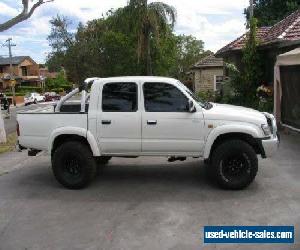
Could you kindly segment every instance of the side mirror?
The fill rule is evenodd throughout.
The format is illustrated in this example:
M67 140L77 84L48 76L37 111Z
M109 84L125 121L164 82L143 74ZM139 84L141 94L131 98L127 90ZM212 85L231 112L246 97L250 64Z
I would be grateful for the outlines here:
M196 109L193 102L190 100L188 102L188 112L193 113L197 112L196 111Z

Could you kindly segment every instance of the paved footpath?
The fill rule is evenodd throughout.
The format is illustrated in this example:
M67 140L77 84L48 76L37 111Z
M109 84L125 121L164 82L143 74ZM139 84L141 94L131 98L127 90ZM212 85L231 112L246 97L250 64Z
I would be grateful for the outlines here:
M199 249L300 249L300 139L300 135L283 135L281 147L274 159L260 160L259 173L254 183L244 191L223 191L210 184L205 177L202 162L197 159L190 159L184 162L168 163L165 158L144 158L132 159L114 158L97 178L91 186L83 190L73 191L62 188L55 180L51 171L49 157L44 155L28 158L25 153L12 153L0 155L0 206L0 250L39 249L138 249L172 249L176 250ZM203 225L296 225L296 243L292 245L203 245Z

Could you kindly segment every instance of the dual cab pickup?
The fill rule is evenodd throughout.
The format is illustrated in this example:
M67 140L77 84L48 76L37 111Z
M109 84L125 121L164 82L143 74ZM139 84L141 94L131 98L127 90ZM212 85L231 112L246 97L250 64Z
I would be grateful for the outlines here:
M178 159L182 160L188 157L200 157L206 161L209 172L221 187L229 189L241 189L247 187L255 178L258 168L258 154L265 158L271 156L277 148L278 142L276 122L273 114L263 113L247 108L203 102L178 80L158 77L119 77L117 78L91 78L86 80L84 84L63 98L55 105L19 113L17 117L18 125L18 142L21 149L27 148L31 152L47 151L51 155L53 172L59 183L68 188L79 189L88 185L95 175L97 164L105 164L113 157L165 156L172 160ZM65 101L81 92L81 102L75 103Z

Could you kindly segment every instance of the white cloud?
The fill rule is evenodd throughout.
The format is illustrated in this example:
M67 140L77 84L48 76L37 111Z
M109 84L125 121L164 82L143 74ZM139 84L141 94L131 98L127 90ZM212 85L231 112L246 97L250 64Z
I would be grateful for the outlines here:
M47 37L47 35L49 35L51 28L49 23L50 19L50 17L34 17L34 18L30 20L30 22L28 26L22 27L17 30L17 34L19 35L23 35L25 37L29 37L42 36Z
M109 10L113 8L117 8L125 6L127 2L127 0L103 0L99 1L95 0L63 0L59 1L55 1L52 6L56 7L59 11L59 12L65 15L70 15L75 16L81 20L83 22L96 18L98 18L103 14L104 14Z
M7 16L9 17L14 16L18 14L18 11L15 9L2 2L0 2L0 16Z
M248 5L249 1L247 0L233 0L229 1L219 0L188 0L184 1L176 0L164 0L169 4L173 5L177 9L178 17L176 28L175 27L176 33L183 34L190 34L195 36L199 39L202 39L205 43L205 48L215 52L235 38L245 32L243 9Z

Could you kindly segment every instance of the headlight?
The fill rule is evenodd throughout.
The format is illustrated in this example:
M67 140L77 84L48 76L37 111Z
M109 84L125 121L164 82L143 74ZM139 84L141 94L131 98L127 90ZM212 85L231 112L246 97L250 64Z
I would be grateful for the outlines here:
M261 127L263 131L266 136L270 136L272 133L270 129L269 125L264 124L262 125L261 126Z

